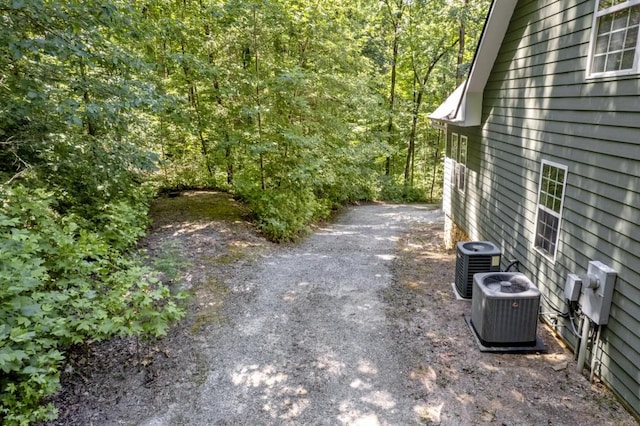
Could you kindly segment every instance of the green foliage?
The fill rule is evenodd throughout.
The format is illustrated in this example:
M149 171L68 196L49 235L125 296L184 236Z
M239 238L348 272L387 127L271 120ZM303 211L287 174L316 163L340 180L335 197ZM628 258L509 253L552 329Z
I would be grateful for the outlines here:
M255 216L257 225L266 237L274 241L291 241L306 233L308 224L315 218L328 214L327 209L323 209L321 204L308 188L301 188L297 192L294 188L278 187L267 190L262 190L251 185L239 183L237 197L242 201L248 204Z
M418 201L439 196L443 143L425 125L424 113L435 108L456 85L452 69L468 67L487 2L483 0L412 2L386 0L357 2L290 0L265 1L65 0L11 1L0 5L0 212L0 362L1 420L9 424L24 424L54 416L53 407L37 405L56 388L64 350L70 344L129 334L164 334L169 323L182 314L165 283L173 281L181 264L173 254L155 263L159 276L127 253L144 233L152 188L222 187L250 204L259 227L273 240L291 240L304 233L308 224L346 203L380 198L397 201ZM456 53L455 40L463 24L468 37L465 50ZM389 109L391 63L396 65L395 104ZM398 42L397 56L392 56L394 40ZM387 158L389 174L381 179Z
M249 201L258 218L258 226L268 238L278 241L284 241L294 239L306 230L306 226L316 214L317 206L309 192L299 193L274 189L269 191L260 192L253 197L249 198Z
M382 177L380 180L380 192L379 197L383 200L393 202L401 202L399 203L408 202L427 202L425 190L422 188L405 185L402 183L398 182L392 178Z
M138 261L122 255L116 242L122 245L131 244L122 234L141 235L140 223L127 224L126 220L130 213L122 204L107 209L109 218L121 226L117 235L112 235L112 229L106 226L100 232L80 226L84 221L73 215L62 216L54 209L55 200L50 193L17 185L11 188L0 187L0 316L0 369L3 373L0 379L1 416L6 424L25 423L51 418L54 414L52 406L40 407L43 398L56 390L64 351L69 345L90 340L101 340L116 335L147 334L158 336L165 334L169 324L184 315L175 298L170 297L168 288L160 284L154 273Z

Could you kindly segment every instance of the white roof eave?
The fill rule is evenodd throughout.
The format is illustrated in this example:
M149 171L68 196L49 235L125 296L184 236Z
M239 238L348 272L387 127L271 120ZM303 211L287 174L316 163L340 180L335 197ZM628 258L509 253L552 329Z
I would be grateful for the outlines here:
M508 28L517 0L493 0L489 12L474 58L467 80L458 87L434 112L428 115L432 120L442 121L461 127L480 126L482 109L483 92L499 51L501 45Z
M463 94L465 84L460 84L455 90L437 109L427 116L432 120L447 121L455 120L456 113L458 112L458 107L460 103L462 94Z
M466 82L458 86L458 87L435 111L427 116L434 122L443 122L462 127L476 126L480 124L482 101L482 93L471 93L465 90L467 86Z

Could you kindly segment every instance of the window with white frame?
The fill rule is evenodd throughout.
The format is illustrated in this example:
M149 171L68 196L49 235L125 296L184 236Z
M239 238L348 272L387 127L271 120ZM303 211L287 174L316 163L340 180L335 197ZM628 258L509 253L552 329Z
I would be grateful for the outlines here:
M468 140L467 136L460 136L459 149L459 159L457 167L457 186L459 191L464 192L465 188L466 176L467 154L467 146Z
M451 147L450 156L456 163L458 160L458 151L459 135L456 133L452 133L451 136Z
M639 72L640 56L639 32L640 24L640 0L598 0L596 4L587 75L591 77L610 76L634 74Z
M562 165L543 160L541 166L537 207L536 224L534 243L535 248L551 259L555 259L559 236L567 174L567 167Z
M451 185L459 190L459 191L464 192L465 188L466 176L467 152L468 136L460 135L456 133L452 133L451 136L450 157L453 161L453 169L451 175Z
M456 133L451 133L451 144L450 157L453 161L453 169L451 175L451 184L453 187L457 187L458 171L457 165L458 159L458 153L459 135Z

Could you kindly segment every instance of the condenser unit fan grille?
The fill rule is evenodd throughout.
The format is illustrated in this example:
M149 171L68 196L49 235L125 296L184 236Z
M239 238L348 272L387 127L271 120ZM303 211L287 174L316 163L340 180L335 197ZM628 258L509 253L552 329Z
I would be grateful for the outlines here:
M527 291L530 287L529 280L520 276L514 276L503 274L497 274L485 278L484 285L490 290L494 292L517 294Z

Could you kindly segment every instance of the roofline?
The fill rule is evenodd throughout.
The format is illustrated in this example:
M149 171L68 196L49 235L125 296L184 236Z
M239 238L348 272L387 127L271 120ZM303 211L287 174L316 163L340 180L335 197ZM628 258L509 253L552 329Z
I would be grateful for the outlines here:
M483 92L503 41L518 0L493 0L478 43L468 78L463 82L464 87L455 111L442 117L429 117L463 127L475 126L480 125L482 109Z

